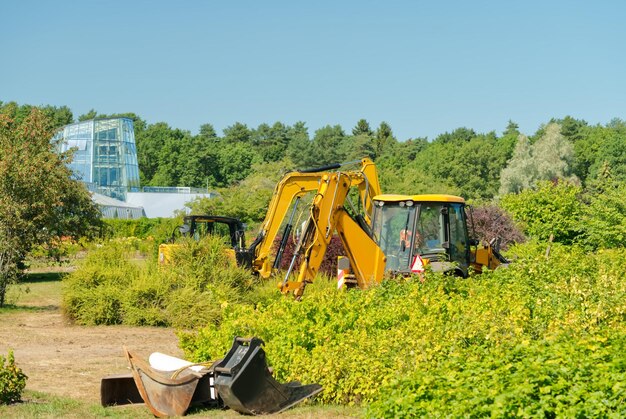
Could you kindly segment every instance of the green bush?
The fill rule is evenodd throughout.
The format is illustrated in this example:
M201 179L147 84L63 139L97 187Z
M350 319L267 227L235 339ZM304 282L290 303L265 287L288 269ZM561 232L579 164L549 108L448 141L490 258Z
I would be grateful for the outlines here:
M20 401L22 392L25 388L27 377L15 363L13 351L9 350L7 359L0 354L0 404L8 404Z
M402 377L392 384L383 388L377 402L371 405L367 413L371 417L480 417L624 417L626 410L624 387L626 376L626 363L621 355L626 348L626 337L622 334L616 336L592 335L581 337L574 337L564 334L555 339L544 339L492 347L482 347L442 359L428 368L417 370L408 377Z
M626 204L623 199L626 193L626 183L614 182L605 182L604 188L598 193L591 195L589 199L589 205L584 206L582 224L584 231L584 241L587 246L592 249L603 248L614 248L626 246Z
M151 236L156 239L162 239L161 242L166 240L170 237L173 230L176 226L182 224L182 220L175 218L140 218L138 219L104 219L105 229L105 237L110 238L139 237L137 238L145 239Z
M552 235L555 242L572 244L582 232L581 220L582 212L581 187L565 182L554 183L546 181L538 182L536 189L526 189L517 194L509 194L502 197L500 201L500 206L513 216L514 221L521 223L527 236L539 240L546 241Z
M626 333L626 285L622 279L626 263L626 249L587 254L582 249L553 244L549 258L545 258L545 245L530 242L512 247L510 251L517 259L512 266L463 279L427 273L424 282L411 278L390 279L365 291L336 292L333 281L319 280L308 288L301 302L286 298L267 299L257 306L233 304L224 308L221 322L212 324L194 333L180 333L180 342L189 359L200 361L221 357L228 350L234 336L257 336L265 340L268 359L278 380L321 383L325 390L318 397L322 402L369 405L373 417L430 416L480 416L544 415L620 415L624 367L622 354Z
M243 301L245 297L254 287L255 279L246 271L236 267L226 254L226 245L220 237L208 237L198 242L187 240L172 255L173 264L159 268L155 256L136 260L137 248L143 247L138 239L127 239L113 240L91 250L77 270L64 278L63 309L68 318L80 324L116 324L166 326L188 328L219 321L223 305Z

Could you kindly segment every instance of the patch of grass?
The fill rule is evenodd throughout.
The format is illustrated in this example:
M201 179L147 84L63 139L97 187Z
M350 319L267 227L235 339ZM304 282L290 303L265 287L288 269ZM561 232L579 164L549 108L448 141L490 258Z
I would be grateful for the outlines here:
M57 306L30 306L10 304L6 304L2 307L0 307L0 314L8 313L25 312L40 312L48 310L54 310L58 308Z
M33 391L26 390L23 394L23 401L12 405L0 405L0 418L89 418L100 417L123 418L154 418L148 408L142 405L111 407L105 408L100 405ZM313 418L342 418L363 417L365 411L361 408L331 405L304 404L276 415L270 415L266 417L275 417L296 419ZM244 416L233 410L193 408L188 411L188 416L193 417L222 418L240 418Z
M140 406L134 406L109 408L105 408L99 405L67 398L55 396L43 393L25 390L22 402L9 405L0 405L0 417L5 418L76 418L99 417L128 418L151 418L153 417L147 408Z
M353 407L334 405L324 405L308 402L304 403L281 413L263 416L265 417L288 418L292 419L331 418L347 418L364 417L365 413L365 408L351 406ZM220 419L244 418L244 416L234 410L228 409L224 410L220 409L209 409L198 407L189 409L186 416Z
M8 288L6 299L7 303L1 312L6 309L10 311L21 310L34 310L57 309L60 299L61 301L62 278L64 274L58 273L39 273L37 274L28 274L25 280Z
M60 282L66 273L62 272L27 272L20 283L29 284L45 282Z

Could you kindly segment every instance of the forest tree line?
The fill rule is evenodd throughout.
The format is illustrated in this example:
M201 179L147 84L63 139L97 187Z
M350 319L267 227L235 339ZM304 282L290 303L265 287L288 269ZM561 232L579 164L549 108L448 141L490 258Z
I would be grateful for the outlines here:
M142 186L191 186L220 191L221 199L203 200L192 205L193 211L236 216L247 222L256 223L262 221L275 184L286 170L308 168L369 157L376 162L384 192L409 194L430 193L447 193L459 195L475 203L496 202L522 224L527 235L544 239L556 234L557 240L570 243L581 235L612 246L626 243L626 209L622 208L619 194L626 189L626 121L614 119L605 124L590 125L585 121L568 116L549 120L530 135L521 132L512 120L501 134L495 132L479 133L470 128L463 127L438 135L435 139L415 138L399 141L388 123L384 122L373 128L364 118L347 130L338 125L321 127L311 135L305 122L262 124L254 128L238 121L218 134L211 124L203 124L196 136L188 131L170 127L166 122L149 123L134 113L106 115L91 111L75 118L68 107L38 106L56 128L87 119L121 116L131 118L134 124ZM28 115L33 106L0 102L0 112L18 121ZM586 227L595 226L595 232L580 230L583 223ZM596 215L583 212L583 207L593 208ZM610 230L614 237L606 238Z
M406 193L435 192L455 193L471 199L487 199L533 186L539 180L569 179L585 187L591 186L600 178L608 176L620 181L626 180L626 122L617 118L604 125L590 125L583 120L567 117L549 120L530 135L520 132L516 123L510 121L501 136L495 132L479 133L470 128L463 127L438 135L435 139L410 138L401 142L395 137L391 126L385 122L374 128L363 118L348 130L338 125L328 125L318 129L311 135L304 121L289 125L279 122L250 127L239 121L224 129L220 136L209 122L201 126L198 135L192 135L189 131L171 127L166 122L148 123L135 113L104 115L93 110L75 118L68 107L40 106L58 128L74 122L97 118L124 116L134 121L141 180L143 186L183 186L221 188L234 186L250 175L256 166L271 163L281 163L285 169L307 168L370 157L377 163L385 191ZM28 114L32 106L0 102L0 111L18 119Z

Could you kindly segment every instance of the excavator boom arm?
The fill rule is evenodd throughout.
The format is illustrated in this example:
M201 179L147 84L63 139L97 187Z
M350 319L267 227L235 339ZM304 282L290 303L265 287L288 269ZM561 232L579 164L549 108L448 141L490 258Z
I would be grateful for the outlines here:
M252 269L265 279L272 274L272 264L269 259L274 241L277 236L293 202L307 193L317 191L316 200L321 189L329 187L323 183L331 176L340 176L348 187L337 194L338 198L343 206L349 189L353 187L358 188L359 196L364 212L365 223L371 224L372 204L372 198L381 193L376 167L370 159L365 158L360 161L361 165L359 170L347 171L324 171L323 169L337 169L349 163L335 165L324 168L302 171L297 171L286 174L276 187L260 232L257 238L248 250L252 257ZM325 224L335 224L326 218ZM320 267L316 260L313 266ZM312 218L317 221L317 215ZM315 203L311 209L314 210Z
M363 182L353 176L353 174L339 172L324 175L320 182L320 186L311 205L311 212L307 227L298 246L302 253L302 259L297 281L289 281L286 276L281 288L284 293L291 292L298 298L303 294L306 284L312 282L317 274L333 234L338 232L355 272L359 286L364 287L373 282L380 282L383 276L385 261L385 256L375 242L363 229L358 223L354 221L346 211L344 205L351 187L355 186L362 186Z

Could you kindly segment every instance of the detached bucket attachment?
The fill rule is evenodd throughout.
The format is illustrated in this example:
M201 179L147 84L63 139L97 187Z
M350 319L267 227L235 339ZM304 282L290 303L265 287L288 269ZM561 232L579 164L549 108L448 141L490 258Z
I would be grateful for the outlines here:
M241 413L254 415L275 413L283 411L306 399L320 392L323 388L317 384L305 385L295 382L284 384L278 383L271 375L267 366L265 353L261 346L264 342L258 338L245 339L236 337L229 352L221 362L214 367L215 377L215 388L226 406Z
M153 414L158 417L175 416L183 416L191 404L200 404L217 406L218 401L213 389L213 374L211 370L206 368L196 368L190 363L160 354L161 358L166 357L182 362L182 368L172 371L168 371L156 369L133 353L124 348L126 356L131 368L131 374L123 374L106 377L101 382L101 402L103 406L119 405L144 402Z

